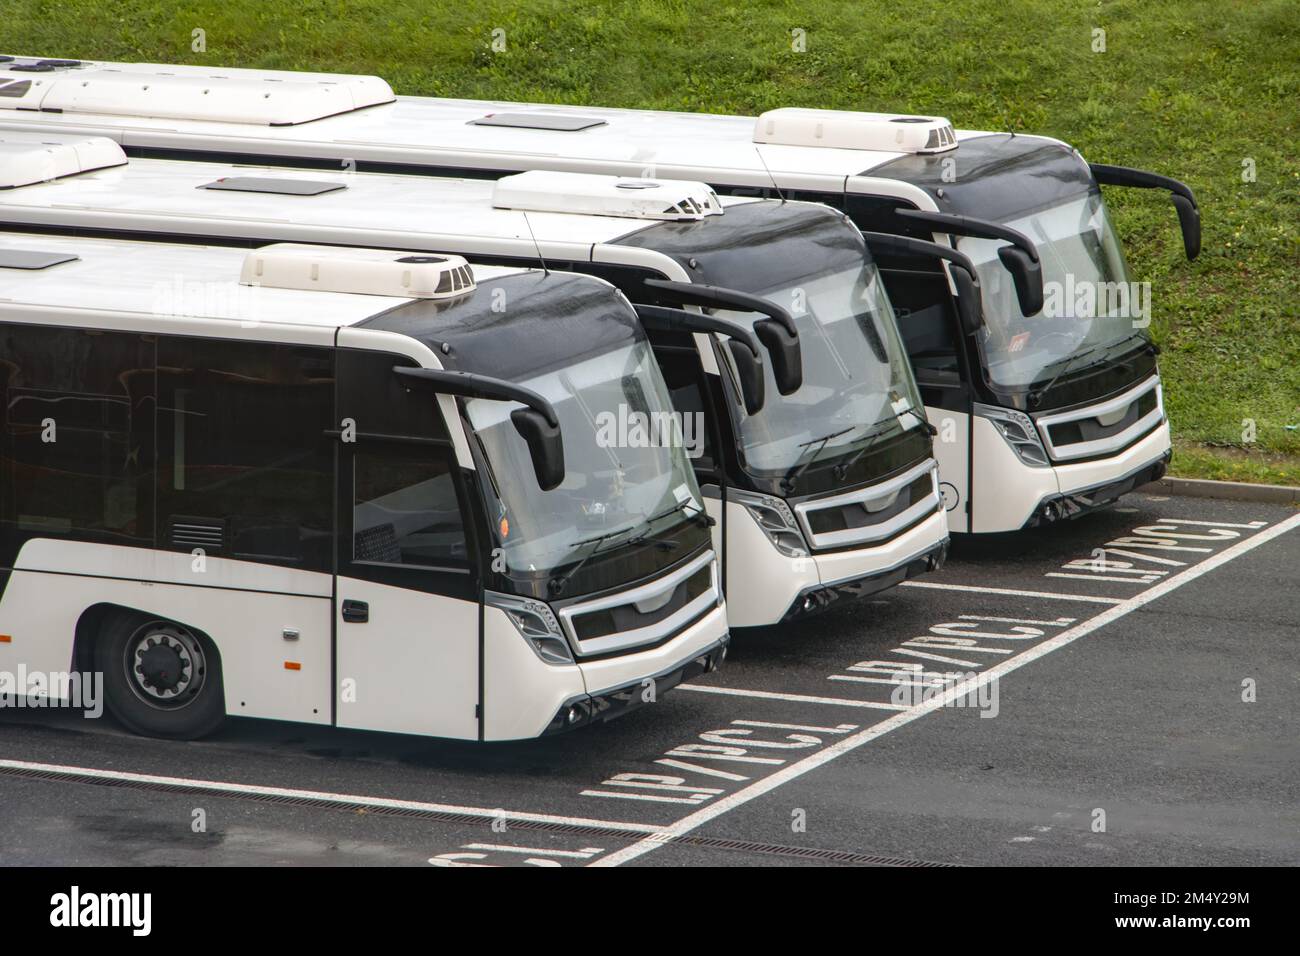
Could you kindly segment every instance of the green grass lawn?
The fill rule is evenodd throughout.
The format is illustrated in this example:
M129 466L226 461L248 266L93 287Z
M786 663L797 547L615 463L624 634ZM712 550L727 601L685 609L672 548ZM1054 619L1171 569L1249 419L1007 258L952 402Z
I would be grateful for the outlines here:
M1300 8L1295 0L1011 0L957 0L887 4L819 0L692 3L663 0L585 4L567 0L449 3L439 0L190 0L7 0L0 24L0 51L70 57L147 60L380 74L404 93L745 113L786 105L935 113L965 128L1007 129L1052 135L1073 143L1092 161L1137 166L1181 178L1196 190L1204 222L1204 248L1196 263L1185 262L1173 208L1162 191L1113 190L1108 193L1135 277L1152 282L1153 334L1162 345L1166 399L1178 444L1175 474L1300 484L1300 427L1300 383L1300 160L1296 156L1300 107ZM194 29L205 30L206 53L190 50ZM790 49L794 28L806 31L806 52ZM1105 29L1106 52L1093 52L1093 28ZM496 28L505 30L505 52L489 49ZM1243 443L1243 421L1254 421L1255 442ZM1242 181L1245 162L1254 162L1255 182Z

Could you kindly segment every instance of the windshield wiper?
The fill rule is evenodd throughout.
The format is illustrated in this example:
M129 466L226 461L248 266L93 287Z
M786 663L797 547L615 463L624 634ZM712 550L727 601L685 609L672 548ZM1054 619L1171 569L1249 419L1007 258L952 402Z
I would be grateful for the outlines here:
M899 420L895 418L882 423L881 426L870 432L865 436L868 440L850 459L836 466L835 471L838 480L842 480L853 466L886 434L890 431L888 426ZM929 424L921 419L923 425Z
M1109 352L1119 346L1141 338L1140 333L1135 333L1116 343L1094 346L1071 357L1054 376L1050 379L1046 385L1030 393L1030 401L1036 404L1066 372L1074 368L1078 360L1104 349ZM1096 366L1107 360L1108 356L1104 356L1099 359L1086 365L1078 367L1079 371Z
M782 489L788 494L793 491L797 480L814 461L816 453L822 449L831 440L847 433L860 426L852 425L827 435L800 443L797 447L804 448L814 445L818 446L809 452L806 457L801 456L780 481Z
M647 525L651 525L655 522L690 507L695 509L693 513L688 515L688 519L693 521L700 517L704 517L706 527L712 527L715 522L708 515L706 510L700 507L692 498L684 501L680 501L675 505L647 519ZM648 530L633 540L641 540L649 536Z
M617 529L576 542L573 547L576 549L588 545L594 545L575 565L562 575L552 577L548 582L548 591L552 597L558 597L563 591L567 584L587 562L591 558L600 552L604 542L634 530L636 525L628 527Z

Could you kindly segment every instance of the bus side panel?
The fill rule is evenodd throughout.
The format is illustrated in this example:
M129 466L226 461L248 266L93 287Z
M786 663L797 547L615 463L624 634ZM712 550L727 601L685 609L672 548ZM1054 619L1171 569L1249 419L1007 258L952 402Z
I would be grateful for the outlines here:
M316 723L330 722L330 619L329 576L280 570L293 580L287 594L247 590L220 585L240 581L261 568L208 557L201 570L193 570L190 555L154 554L144 550L39 539L25 545L0 603L0 632L10 639L0 644L0 669L62 673L73 668L73 646L77 623L86 610L97 605L114 605L150 618L170 619L209 636L220 654L227 714ZM208 575L209 586L179 583L185 575Z
M464 739L478 739L478 659L479 603L340 575L338 579L337 662L338 697L337 724L343 727ZM368 620L348 619L346 607L365 602Z
M967 506L969 501L969 434L970 416L962 412L926 406L928 421L939 431L933 443L934 456L938 464L941 498L947 515L949 532L962 533L968 531L969 515Z

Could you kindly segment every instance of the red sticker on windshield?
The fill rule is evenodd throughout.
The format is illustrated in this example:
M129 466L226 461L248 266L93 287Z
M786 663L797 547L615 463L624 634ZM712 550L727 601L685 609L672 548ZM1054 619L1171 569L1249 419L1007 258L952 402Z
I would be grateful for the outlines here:
M1007 352L1018 352L1022 350L1029 339L1031 332L1024 332L1014 336L1010 341Z

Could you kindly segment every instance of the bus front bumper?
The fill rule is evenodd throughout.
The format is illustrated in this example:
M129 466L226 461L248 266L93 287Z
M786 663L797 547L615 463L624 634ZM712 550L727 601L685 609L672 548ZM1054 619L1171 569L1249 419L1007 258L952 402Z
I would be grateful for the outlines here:
M565 702L540 735L548 736L615 719L647 704L656 702L659 695L694 677L717 670L725 659L730 639L727 633L720 638L696 652L689 658L655 674L650 674L631 683L594 693L580 695Z

